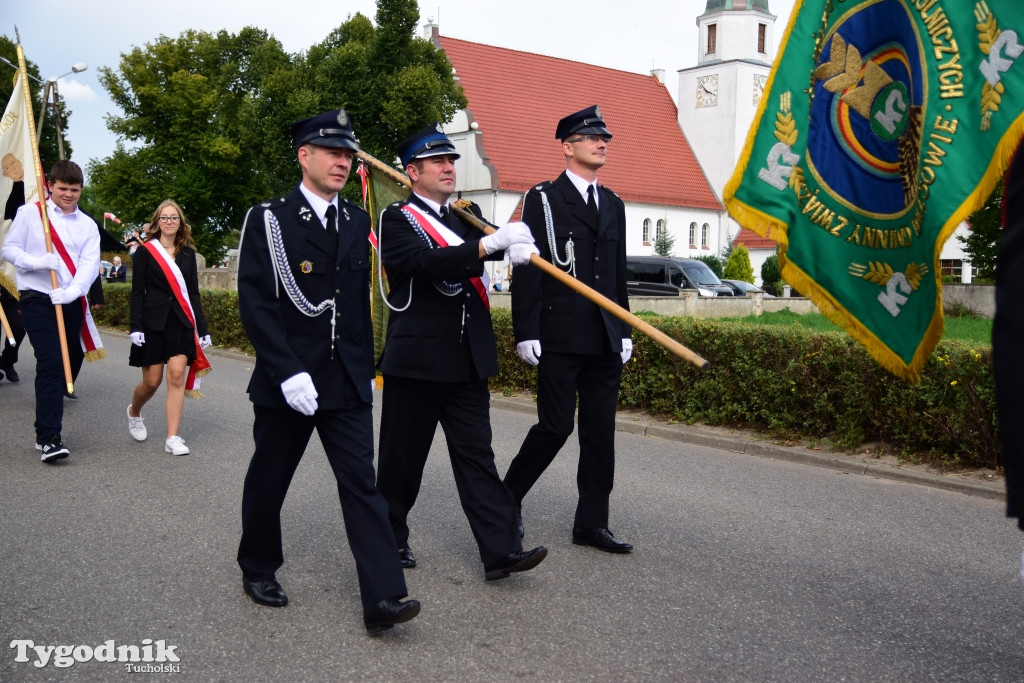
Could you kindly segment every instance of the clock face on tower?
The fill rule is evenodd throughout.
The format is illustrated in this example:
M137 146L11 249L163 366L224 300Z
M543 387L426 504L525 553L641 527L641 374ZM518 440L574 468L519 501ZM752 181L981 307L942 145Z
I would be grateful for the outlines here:
M719 83L718 74L712 74L698 77L697 81L696 98L696 106L699 108L716 106L718 99L718 93Z
M756 106L759 102L762 96L766 82L766 75L754 75L753 80L753 104Z

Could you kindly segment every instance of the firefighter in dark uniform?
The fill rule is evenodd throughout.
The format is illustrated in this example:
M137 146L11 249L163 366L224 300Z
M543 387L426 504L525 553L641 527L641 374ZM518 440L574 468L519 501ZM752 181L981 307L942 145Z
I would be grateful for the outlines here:
M402 142L397 151L413 186L408 200L394 203L383 212L379 237L380 254L390 283L388 331L380 363L384 382L377 485L389 505L391 523L403 567L415 567L416 561L409 544L408 514L415 503L428 454L438 422L444 431L460 501L475 537L488 581L531 569L544 560L547 550L542 546L523 552L518 531L517 503L502 483L495 466L491 440L487 378L497 372L497 356L489 309L488 288L483 266L489 256L499 257L506 248L513 263L525 263L536 250L530 230L521 223L511 223L486 236L453 214L448 201L455 190L455 147L436 123ZM479 217L479 208L471 204L470 210Z
M621 370L633 351L629 326L560 282L528 266L513 270L512 304L514 333L520 358L538 368L538 423L532 427L503 479L519 504L572 433L578 396L580 454L577 478L579 497L572 533L572 542L615 553L631 552L632 546L614 537L608 528L609 500L614 478L614 425ZM524 199L523 218L533 232L541 256L628 311L625 271L626 242L625 205L612 191L597 185L597 172L605 163L610 134L596 105L560 119L556 130L568 167L556 180L537 185Z
M314 429L318 434L337 482L347 536L356 564L366 628L372 634L413 618L421 609L417 600L400 601L408 594L401 566L395 554L386 503L375 488L372 418L373 349L369 307L368 214L338 195L350 173L358 145L346 111L337 109L295 123L290 127L303 179L290 194L252 207L245 218L239 256L238 291L241 320L257 354L248 392L253 405L255 450L245 479L242 506L242 535L237 558L243 573L243 589L256 603L283 607L288 600L274 574L283 563L280 511L291 480Z
M1024 143L1017 150L1005 177L1003 201L1003 228L996 272L996 309L992 332L992 346L995 384L1003 462L1007 493L1007 517L1017 518L1018 527L1024 532L1024 422L1020 419L1024 410L1024 394L1020 391L1024 378L1024 357L1021 353L1021 341L1024 337ZM1024 554L1022 554L1021 578L1024 582Z

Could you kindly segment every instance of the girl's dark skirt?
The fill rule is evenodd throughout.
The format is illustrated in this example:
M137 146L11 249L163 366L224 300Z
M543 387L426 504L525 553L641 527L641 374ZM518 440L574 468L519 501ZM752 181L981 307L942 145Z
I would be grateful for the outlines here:
M129 365L133 367L144 367L165 364L169 358L178 355L187 355L187 362L190 366L196 359L196 345L193 329L184 325L174 313L168 316L164 331L158 331L143 327L145 342L141 347L132 345L130 350Z

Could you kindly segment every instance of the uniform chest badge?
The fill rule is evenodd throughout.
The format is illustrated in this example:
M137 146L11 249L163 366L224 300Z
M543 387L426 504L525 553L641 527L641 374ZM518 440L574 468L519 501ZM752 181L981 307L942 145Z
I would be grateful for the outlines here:
M302 273L307 274L311 273L313 270L313 265L311 261L305 260L300 263L299 266Z
M311 210L306 207L301 207L299 211L299 215L304 221L309 222L312 216Z

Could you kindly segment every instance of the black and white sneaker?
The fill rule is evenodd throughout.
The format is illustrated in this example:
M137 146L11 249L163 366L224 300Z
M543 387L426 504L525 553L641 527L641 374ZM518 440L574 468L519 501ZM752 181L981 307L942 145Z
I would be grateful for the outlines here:
M60 440L54 440L42 445L36 444L36 448L42 450L41 461L45 463L52 463L63 458L67 458L70 454L69 450L63 444Z

